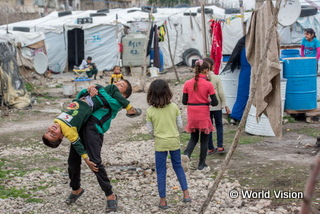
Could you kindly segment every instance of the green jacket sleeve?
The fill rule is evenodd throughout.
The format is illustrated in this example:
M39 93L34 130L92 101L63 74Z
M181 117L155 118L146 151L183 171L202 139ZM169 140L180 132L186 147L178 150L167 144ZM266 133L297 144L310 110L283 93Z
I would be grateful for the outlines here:
M114 85L109 85L104 88L107 93L113 98L117 100L124 109L127 108L127 107L130 103L131 102L124 97L123 96L120 92L118 88Z
M87 89L84 89L80 91L77 95L76 99L81 99L79 98L83 97L83 95L87 93Z
M80 139L80 137L78 140L72 143L72 145L78 154L84 159L86 159L88 156L86 150L85 150L83 145Z
M121 106L119 110L119 102L115 99L110 96L106 91L104 88L99 88L99 95L103 96L103 98L107 101L109 105L111 110L113 111L117 111L121 110Z

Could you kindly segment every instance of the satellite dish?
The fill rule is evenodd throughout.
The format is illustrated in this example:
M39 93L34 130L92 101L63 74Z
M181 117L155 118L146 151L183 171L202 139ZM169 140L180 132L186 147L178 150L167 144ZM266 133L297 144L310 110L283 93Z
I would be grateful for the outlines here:
M46 55L42 52L38 52L38 54L37 52L34 58L34 65L35 71L39 74L44 74L47 70L48 64L48 60Z
M280 5L280 9L278 15L278 22L283 26L289 26L293 24L299 18L301 11L301 7L300 0L282 0Z

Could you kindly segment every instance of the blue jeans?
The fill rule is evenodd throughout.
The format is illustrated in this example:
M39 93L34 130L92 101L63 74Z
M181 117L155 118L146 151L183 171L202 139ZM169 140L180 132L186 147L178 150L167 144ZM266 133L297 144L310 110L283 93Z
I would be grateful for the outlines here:
M169 152L170 153L172 165L174 170L176 174L182 190L186 190L188 189L186 177L183 168L181 164L181 160L180 149L173 151L155 151L155 161L156 165L157 179L159 196L162 198L166 197L166 171L167 173L166 165L166 161L168 153Z
M215 120L215 124L217 135L217 147L223 147L223 131L222 114L222 110L219 110L215 111L210 111L210 118L213 123L213 117ZM214 149L212 137L212 131L209 135L208 148L210 150Z

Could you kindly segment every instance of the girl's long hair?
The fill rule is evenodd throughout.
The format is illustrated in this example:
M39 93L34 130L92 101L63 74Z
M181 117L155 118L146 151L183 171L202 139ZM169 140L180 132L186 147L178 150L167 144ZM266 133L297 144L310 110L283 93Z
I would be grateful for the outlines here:
M316 37L315 31L311 28L306 28L304 31L307 33L312 35L313 33L315 39Z
M195 64L195 76L194 91L197 91L198 89L198 85L197 81L198 83L199 74L203 72L202 71L206 69L211 69L209 68L210 64L208 62L201 60L197 60Z
M171 100L173 95L167 82L161 79L156 79L158 80L154 80L150 85L147 94L147 103L152 106L158 108L162 108L171 103Z

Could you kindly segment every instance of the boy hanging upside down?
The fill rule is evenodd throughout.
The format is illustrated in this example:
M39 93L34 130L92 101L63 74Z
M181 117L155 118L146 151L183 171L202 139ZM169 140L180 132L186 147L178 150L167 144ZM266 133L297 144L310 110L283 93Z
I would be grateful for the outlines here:
M78 99L74 99L63 112L58 117L54 119L54 124L50 126L42 137L44 144L52 148L57 148L61 144L63 137L67 138L80 156L81 156L92 171L97 172L96 164L90 161L82 143L79 137L79 133L80 129L84 123L95 110L102 108L110 108L114 111L120 111L121 109L112 109L113 105L109 102L119 102L123 108L127 109L127 117L133 117L141 115L141 110L133 107L127 99L131 95L132 91L131 84L126 80L122 80L114 85L109 85L104 88L101 86L92 86L80 92L81 97ZM97 93L98 91L98 95L93 95ZM115 99L108 99L111 97Z

